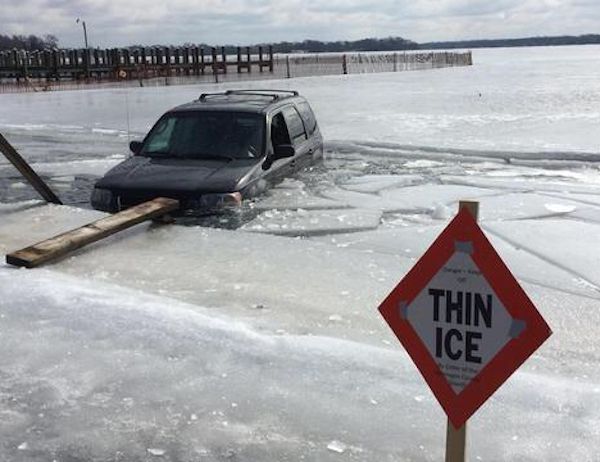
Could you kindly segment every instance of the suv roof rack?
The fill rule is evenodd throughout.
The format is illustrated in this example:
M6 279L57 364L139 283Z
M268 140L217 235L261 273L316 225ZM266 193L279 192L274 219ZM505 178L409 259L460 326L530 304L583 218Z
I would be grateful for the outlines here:
M283 98L297 96L300 94L297 91L289 90L259 89L251 89L247 90L228 90L224 92L216 93L204 93L200 95L199 101L205 101L209 97L218 96L241 95L245 95L258 96L263 97L270 98L274 101Z

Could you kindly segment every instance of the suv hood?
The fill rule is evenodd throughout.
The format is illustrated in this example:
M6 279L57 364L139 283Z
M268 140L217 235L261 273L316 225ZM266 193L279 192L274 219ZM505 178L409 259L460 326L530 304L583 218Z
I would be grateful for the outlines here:
M245 186L239 182L259 163L258 159L209 160L155 158L136 156L124 161L107 172L105 176L96 183L97 188L121 191L165 191L189 193L233 192Z

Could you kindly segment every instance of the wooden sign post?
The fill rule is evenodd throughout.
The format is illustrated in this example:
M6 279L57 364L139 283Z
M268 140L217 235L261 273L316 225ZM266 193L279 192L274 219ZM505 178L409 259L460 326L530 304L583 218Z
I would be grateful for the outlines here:
M453 425L449 418L447 421L446 446L446 451L445 462L466 462L466 443L467 421L457 430Z
M549 327L496 252L477 223L479 203L462 201L458 213L415 265L379 306L379 310L418 368L448 417L445 462L464 462L466 458L466 444L467 420L551 334Z
M446 449L445 462L466 462L466 449L467 421L459 428L456 429L448 417L447 423L446 442ZM459 201L459 211L464 208L469 211L475 220L478 220L479 208L479 202L471 201Z

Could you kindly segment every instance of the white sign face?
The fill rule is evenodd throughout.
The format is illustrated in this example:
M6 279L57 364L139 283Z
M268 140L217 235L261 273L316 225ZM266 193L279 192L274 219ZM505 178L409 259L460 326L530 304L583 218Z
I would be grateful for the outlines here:
M416 332L456 394L460 393L501 349L505 346L508 341L522 330L523 326L511 317L504 306L473 261L469 253L471 243L457 243L459 248L412 302L407 307L400 307L402 316L408 321Z

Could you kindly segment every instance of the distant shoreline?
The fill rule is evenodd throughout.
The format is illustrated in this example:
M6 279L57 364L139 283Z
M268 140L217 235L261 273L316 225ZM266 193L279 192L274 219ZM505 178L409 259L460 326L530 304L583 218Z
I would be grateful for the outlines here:
M600 35L594 34L586 34L588 35L574 36L532 37L512 39L492 39L472 40L456 41L434 42L420 43L418 49L428 50L470 48L468 49L483 48L503 48L524 47L547 46L582 45L600 44Z
M281 42L272 44L275 53L310 53L333 52L379 52L383 51L424 50L472 49L481 48L501 48L547 46L581 45L600 44L600 34L587 34L578 36L544 36L507 39L486 39L451 41L441 41L420 43L400 37L376 38L369 38L353 41L342 41L326 42L315 40L305 40L301 42Z

